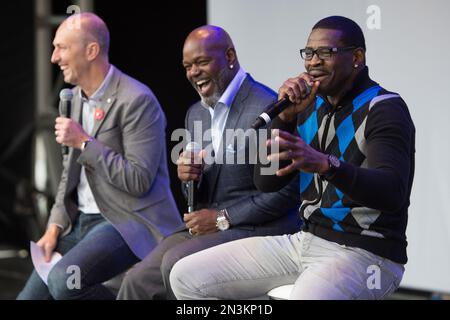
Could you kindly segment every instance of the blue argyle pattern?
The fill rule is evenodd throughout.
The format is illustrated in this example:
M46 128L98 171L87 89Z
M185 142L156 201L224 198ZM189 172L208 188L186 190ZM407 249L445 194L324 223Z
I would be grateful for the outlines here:
M316 102L306 109L299 120L297 130L300 137L308 144L314 148L326 153L335 155L342 161L362 166L365 159L365 143L364 130L367 117L370 110L370 102L381 93L386 91L377 85L367 89L355 98L350 105L338 107L338 111L330 116L331 108L322 97L317 97ZM352 214L351 200L347 198L342 192L331 184L325 182L320 202L314 207L314 211L306 216L302 213L304 218L312 222L320 224L339 232L349 231L355 233L362 233L367 226L363 227ZM300 191L302 200L308 202L312 201L318 197L317 182L313 174L300 172ZM327 137L323 136L327 120L329 120L329 127ZM325 150L321 150L320 146L325 138Z

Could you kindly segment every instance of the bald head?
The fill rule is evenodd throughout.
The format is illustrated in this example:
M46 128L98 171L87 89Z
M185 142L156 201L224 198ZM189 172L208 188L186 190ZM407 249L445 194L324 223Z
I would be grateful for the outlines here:
M95 42L99 44L100 50L100 55L107 57L109 52L110 36L109 31L105 23L101 18L94 14L89 12L84 13L76 14L72 15L63 22L59 28L66 28L74 32L75 35L85 44L91 42Z
M224 51L230 48L234 48L233 43L228 33L223 29L217 26L210 25L206 25L195 29L188 35L185 42L185 46L193 42L196 43L200 42L204 45L210 49L215 49Z

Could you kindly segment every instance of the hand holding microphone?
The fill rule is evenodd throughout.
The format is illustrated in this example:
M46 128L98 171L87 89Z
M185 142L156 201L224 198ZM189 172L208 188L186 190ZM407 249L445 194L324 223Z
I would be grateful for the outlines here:
M193 212L195 205L195 198L196 182L199 181L201 176L203 167L202 162L202 157L200 145L195 142L190 142L186 147L184 152L180 156L177 161L177 171L179 179L183 182L187 183L188 201L188 212Z
M68 147L76 148L80 149L83 142L87 140L89 136L83 129L80 124L70 119L71 111L71 102L73 95L71 89L63 89L60 93L60 102L59 109L60 115L55 121L55 131L56 141L60 144L62 144L62 151L63 155L68 154Z
M268 106L265 111L260 115L252 126L254 129L258 129L263 126L268 124L278 116L285 122L290 122L294 120L297 114L303 111L313 100L316 96L320 82L316 81L307 73L303 73L297 77L286 80L280 88L278 96L280 100Z
M60 99L59 110L60 117L65 118L70 118L71 116L71 103L73 96L72 90L66 88L66 89L61 90L59 95ZM63 155L67 155L69 150L67 145L62 145L62 153ZM58 138L58 133L57 129L55 133Z

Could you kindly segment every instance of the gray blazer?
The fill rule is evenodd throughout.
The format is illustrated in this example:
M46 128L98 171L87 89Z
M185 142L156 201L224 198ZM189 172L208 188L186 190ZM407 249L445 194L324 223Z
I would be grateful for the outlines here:
M166 236L182 225L182 221L171 192L167 164L165 137L165 116L156 98L148 87L124 74L115 68L110 82L100 107L104 112L104 119L95 122L92 134L94 140L88 144L84 151L71 148L69 154L63 158L63 170L55 202L50 214L49 223L55 223L64 227L62 236L69 233L78 214L77 195L77 186L79 182L81 166L85 167L87 179L97 204L103 216L114 225L136 256L142 259ZM81 110L80 87L73 88L74 97L72 103L73 107L71 118L81 124Z
M253 165L246 160L246 164L219 164L205 165L203 174L197 190L198 200L197 208L208 208L227 209L233 228L259 231L255 235L295 233L299 230L300 220L297 210L299 203L299 189L298 180L294 180L283 189L277 192L269 193L263 193L257 190L253 181ZM273 90L255 81L248 73L246 78L242 84L230 108L229 114L224 129L249 129L259 114L271 103L276 100L277 96ZM209 111L198 102L188 110L185 121L185 126L194 138L194 121L201 121L203 132L211 128L211 117ZM241 152L238 148L242 148L243 144L232 144L224 145L225 135L225 130L221 148L223 154ZM202 144L203 148L211 142L203 139ZM248 140L244 147L248 153L249 144Z

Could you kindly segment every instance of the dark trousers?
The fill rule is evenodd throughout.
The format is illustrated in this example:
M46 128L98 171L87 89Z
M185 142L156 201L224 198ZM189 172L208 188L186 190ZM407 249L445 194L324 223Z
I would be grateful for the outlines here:
M24 288L19 294L17 300L41 300L54 299L58 300L77 299L115 299L115 295L101 284L123 272L138 260L114 226L103 218L101 214L86 214L80 213L69 234L59 239L56 251L63 255L62 259L51 270L48 277L48 287L34 270ZM79 288L69 285L75 274L73 270L79 270L81 275L80 284Z
M196 252L227 242L246 237L267 234L267 232L256 232L252 230L239 229L235 228L226 231L194 237L190 235L187 231L178 232L166 238L144 259L127 272L118 294L118 299L129 300L138 300L149 299L153 300L162 299L176 299L170 287L169 278L170 272L173 266L176 262L184 257ZM202 273L202 270L197 271Z

